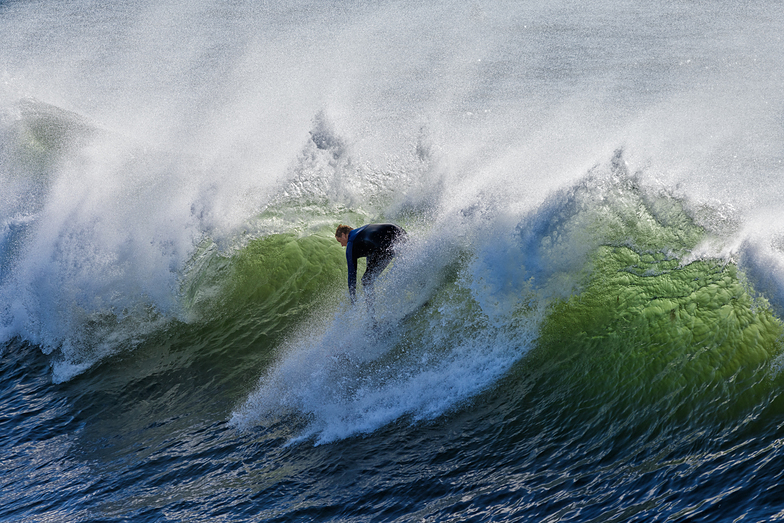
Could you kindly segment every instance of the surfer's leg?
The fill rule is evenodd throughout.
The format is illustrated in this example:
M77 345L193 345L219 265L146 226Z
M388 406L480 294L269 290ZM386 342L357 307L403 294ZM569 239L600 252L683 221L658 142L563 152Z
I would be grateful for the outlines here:
M372 321L375 322L374 297L374 289L373 287L375 279L377 275L375 260L368 255L367 262L367 267L362 279L363 290L368 314Z
M367 268L361 279L365 296L368 313L372 321L375 323L374 294L374 284L377 277L387 266L393 258L385 252L380 255L375 253L367 256Z

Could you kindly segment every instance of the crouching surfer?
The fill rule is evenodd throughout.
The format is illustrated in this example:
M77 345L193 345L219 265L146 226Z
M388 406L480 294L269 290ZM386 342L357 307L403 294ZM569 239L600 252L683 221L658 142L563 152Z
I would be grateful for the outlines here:
M373 286L375 280L391 261L396 253L396 247L407 240L407 233L401 228L393 224L369 224L355 229L346 225L339 225L335 233L335 238L346 250L346 256L348 268L348 287L352 303L356 302L357 259L366 257L366 270L361 279L369 314L374 317L373 300Z

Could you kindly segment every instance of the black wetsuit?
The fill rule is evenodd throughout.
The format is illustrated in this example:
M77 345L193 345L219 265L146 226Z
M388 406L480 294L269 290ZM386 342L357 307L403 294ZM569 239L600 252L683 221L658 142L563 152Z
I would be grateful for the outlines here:
M403 229L393 224L369 224L351 231L348 235L348 241L346 247L346 253L348 268L348 286L352 301L356 298L357 258L367 257L366 270L362 278L362 283L367 293L372 290L372 286L375 279L391 261L395 254L395 245L405 240L407 236Z

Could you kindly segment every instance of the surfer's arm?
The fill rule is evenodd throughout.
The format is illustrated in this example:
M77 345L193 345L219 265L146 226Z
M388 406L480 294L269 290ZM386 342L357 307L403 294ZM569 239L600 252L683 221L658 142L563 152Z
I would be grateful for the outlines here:
M357 268L356 261L353 257L353 242L349 242L346 252L348 271L348 284L349 292L352 303L354 303L356 299L356 290Z

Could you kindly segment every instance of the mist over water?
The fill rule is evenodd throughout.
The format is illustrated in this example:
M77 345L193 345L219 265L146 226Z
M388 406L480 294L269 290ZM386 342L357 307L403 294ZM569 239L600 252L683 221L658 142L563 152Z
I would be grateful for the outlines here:
M733 516L767 517L779 512L754 481L774 490L780 482L766 468L778 456L781 320L784 308L784 81L784 12L776 2L549 2L375 2L331 1L125 2L112 5L77 1L0 1L0 349L5 386L0 393L8 470L2 502L7 517L122 520L291 519L359 520L368 513L390 521L512 516L524 519L709 520L723 501ZM411 239L379 284L375 330L362 303L351 309L346 296L345 254L331 238L336 225L384 221L403 225ZM727 484L705 480L724 470L734 479ZM35 455L39 462L41 484L28 473Z

